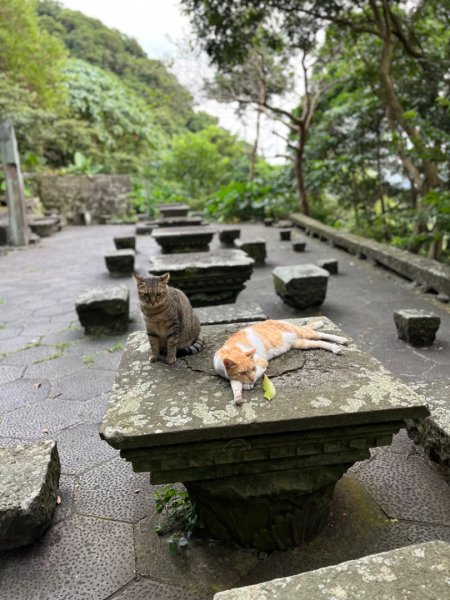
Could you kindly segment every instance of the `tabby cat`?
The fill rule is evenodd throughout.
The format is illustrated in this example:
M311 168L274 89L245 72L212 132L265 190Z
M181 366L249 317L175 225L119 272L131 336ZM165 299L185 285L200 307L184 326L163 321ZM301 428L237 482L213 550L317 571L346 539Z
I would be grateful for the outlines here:
M199 319L193 310L188 298L181 290L167 286L171 275L167 273L161 276L145 278L135 274L140 305L143 314L145 325L151 348L150 362L155 362L159 360L160 354L166 355L166 364L172 364L176 362L176 358L200 352L203 348L203 342L199 339L200 327Z
M321 348L337 354L341 352L342 348L336 344L346 344L347 340L343 337L314 331L324 325L320 320L306 326L300 327L287 322L274 320L267 320L247 327L233 334L217 352L214 357L214 367L217 373L224 378L230 380L235 404L242 404L242 389L253 389L256 382L267 370L269 360L286 352L293 348L305 350Z

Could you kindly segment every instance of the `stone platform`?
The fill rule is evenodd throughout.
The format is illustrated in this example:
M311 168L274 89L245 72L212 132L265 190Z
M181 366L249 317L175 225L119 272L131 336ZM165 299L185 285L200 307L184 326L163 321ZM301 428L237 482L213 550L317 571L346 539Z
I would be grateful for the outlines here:
M156 223L160 228L173 227L185 227L200 226L204 223L202 217L197 217L193 216L191 217L185 216L173 217L169 217L158 219L157 218Z
M162 218L166 218L177 217L187 217L190 208L188 205L180 203L171 203L169 204L159 204L157 207Z
M409 388L391 376L375 359L351 343L340 356L321 350L305 352L292 351L272 361L268 370L277 391L275 399L268 403L259 384L255 390L244 392L246 403L239 407L233 405L230 384L216 375L212 365L214 353L232 333L243 326L235 325L211 326L202 330L205 347L202 353L177 362L173 367L148 361L148 344L145 331L130 335L101 428L101 437L113 447L121 450L121 457L131 461L136 472L151 472L151 483L183 482L209 534L214 538L264 550L285 549L309 539L319 531L326 521L335 484L350 466L370 456L369 449L390 444L394 433L404 426L404 419L425 417L429 412L422 399ZM342 335L339 329L325 319L327 332ZM293 320L299 326L311 320Z
M155 256L149 271L152 275L161 275L169 271L171 277L170 282L172 286L181 289L188 297L194 307L234 303L238 295L245 287L245 283L251 276L253 269L254 261L243 252L236 250L218 250L210 254L202 252L196 253L182 253L169 256Z
M163 228L153 231L153 239L158 243L161 248L161 252L165 254L192 252L207 252L211 241L216 232L214 228L207 226L199 226L197 227L171 227Z

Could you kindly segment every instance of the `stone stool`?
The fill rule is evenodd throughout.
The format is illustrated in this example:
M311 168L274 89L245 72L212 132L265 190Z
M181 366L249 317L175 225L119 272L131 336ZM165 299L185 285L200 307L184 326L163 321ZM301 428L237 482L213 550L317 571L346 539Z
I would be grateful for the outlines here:
M154 228L154 226L153 222L147 221L142 221L144 222L140 222L136 225L135 230L136 235L151 235L152 232Z
M36 219L30 222L30 228L32 232L42 237L49 237L55 230L56 223L54 218L49 217L47 218L42 218Z
M394 312L394 321L397 329L398 337L414 346L431 346L434 341L436 333L440 325L440 318L433 313L422 310L413 310L406 309Z
M266 250L266 244L265 240L259 238L259 239L248 240L244 241L240 239L236 239L234 242L234 246L238 249L244 251L250 258L254 259L256 266L261 266L265 264L265 260L267 255Z
M127 276L132 274L134 269L135 251L131 249L124 249L122 250L118 250L109 254L105 255L105 260L108 271L114 276Z
M136 237L134 236L120 236L112 238L114 239L114 243L117 250L128 249L130 249L135 250L136 246Z
M292 249L296 252L304 252L306 247L306 242L298 241L294 240L293 242L292 240Z
M224 229L219 232L219 238L222 245L226 247L233 247L236 239L240 238L241 230L238 228L234 228L232 229Z
M268 227L273 225L274 219L272 218L264 218L264 225Z
M317 262L317 265L321 268L327 270L330 274L335 275L339 274L338 273L338 261L335 259L322 259Z
M84 328L86 334L119 334L127 331L129 322L129 290L125 285L106 288L93 288L83 291L76 300L75 308L79 318L80 323Z
M312 264L301 265L277 267L272 272L276 294L281 297L283 301L292 306L299 308L305 308L320 305L325 300L329 273L324 269Z
M283 229L281 230L280 231L280 240L283 241L290 241L291 239L291 229Z
M0 448L0 551L7 550L29 544L41 535L50 524L52 513L56 505L57 495L60 473L60 462L55 441L48 440L43 442L7 448Z

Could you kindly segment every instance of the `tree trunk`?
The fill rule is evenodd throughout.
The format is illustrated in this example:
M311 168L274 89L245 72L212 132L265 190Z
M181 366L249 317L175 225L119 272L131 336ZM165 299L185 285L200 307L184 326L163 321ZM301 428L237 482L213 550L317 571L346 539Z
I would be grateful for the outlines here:
M303 123L299 126L298 143L295 149L294 162L294 169L298 194L300 202L300 210L304 215L309 216L309 201L304 179L303 166L303 160L304 148L306 141L306 131Z
M258 106L257 110L256 129L255 138L252 150L250 156L250 164L249 177L249 181L253 181L255 174L255 169L257 154L259 144L260 128L261 110Z

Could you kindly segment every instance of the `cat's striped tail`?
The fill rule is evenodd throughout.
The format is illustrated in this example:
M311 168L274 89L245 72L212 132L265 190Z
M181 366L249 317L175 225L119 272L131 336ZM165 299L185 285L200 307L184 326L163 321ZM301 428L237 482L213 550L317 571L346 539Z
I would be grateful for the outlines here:
M198 338L194 343L189 346L183 348L177 349L176 354L177 357L182 357L192 355L198 353L202 351L204 346L204 342L205 341L200 338Z

